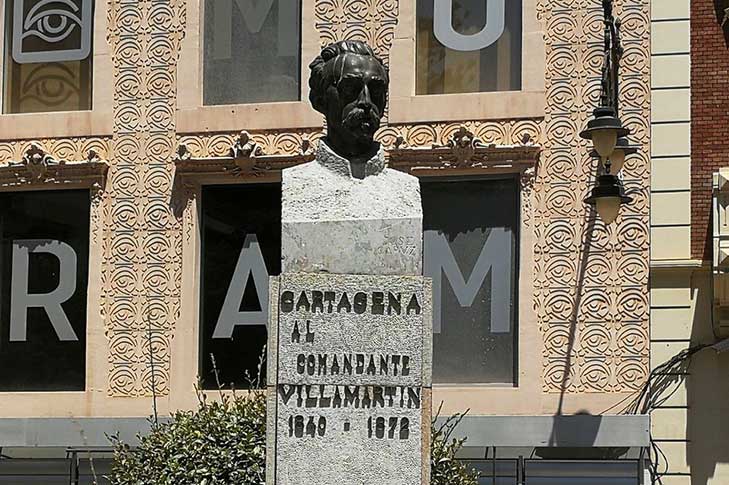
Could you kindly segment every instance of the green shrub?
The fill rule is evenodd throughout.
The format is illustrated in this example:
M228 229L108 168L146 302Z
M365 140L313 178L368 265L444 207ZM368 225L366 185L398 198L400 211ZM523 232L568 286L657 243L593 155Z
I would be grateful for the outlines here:
M478 473L469 467L463 462L456 459L456 455L466 442L466 438L457 439L450 437L465 414L452 415L439 426L436 421L440 415L440 407L433 420L431 443L431 485L478 485Z
M154 425L150 433L140 438L140 445L135 449L112 438L115 442L115 455L110 482L114 485L229 485L234 484L265 485L266 398L263 391L251 391L242 396L223 396L220 401L208 402L202 397L197 411L180 411L173 414L167 423Z
M140 438L140 445L134 449L114 438L115 456L110 482L114 485L232 485L265 485L266 398L263 391L249 391L245 395L223 396L220 401L208 402L202 394L197 411L182 411L174 413L168 422L153 426L151 433ZM431 445L431 485L477 485L477 475L462 462L455 460L455 456L465 440L451 439L451 433L463 415L451 417L438 427L434 424Z

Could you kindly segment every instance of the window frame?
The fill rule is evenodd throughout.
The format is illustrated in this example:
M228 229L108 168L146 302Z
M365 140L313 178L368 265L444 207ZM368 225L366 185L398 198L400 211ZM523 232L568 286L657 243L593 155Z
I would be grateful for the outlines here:
M390 56L390 64L399 68L391 70L390 113L389 122L398 123L523 118L539 118L544 116L545 99L545 48L542 25L537 19L537 0L522 0L522 88L517 91L416 95L416 36L417 14L415 2L409 2L408 6L401 6L401 12ZM457 110L452 109L454 105L458 106Z
M90 389L89 377L92 370L89 364L89 354L92 349L89 340L89 333L93 313L90 307L93 303L90 295L91 291L92 261L93 213L95 209L93 200L94 196L92 187L84 183L73 183L66 185L47 184L39 186L17 187L0 187L0 193L7 194L36 192L73 191L81 191L88 192L89 200L89 218L87 222L88 226L88 257L86 299L86 307L85 314L86 320L85 329L84 386L83 390L36 390L0 391L0 399L4 396L14 396L21 395L40 396L46 394L84 394ZM100 260L92 263L100 265Z
M444 403L442 411L443 415L456 414L468 408L473 415L505 414L534 414L542 393L542 354L531 350L541 348L542 338L533 306L534 288L534 246L535 240L533 216L533 189L528 181L533 175L526 174L524 169L512 168L495 168L487 173L481 168L456 168L445 170L436 167L410 172L421 179L430 178L446 178L454 180L517 178L518 221L517 225L515 301L514 306L517 329L515 341L515 375L513 384L491 384L477 383L433 384L433 403Z
M5 410L7 415L24 416L44 415L50 417L57 416L58 410L77 409L87 409L95 389L104 389L107 383L110 367L106 353L98 350L98 343L105 341L102 305L103 284L101 271L103 259L103 240L98 236L99 226L103 218L103 201L109 165L107 160L94 160L95 164L76 163L79 172L74 175L37 182L9 182L7 179L0 184L0 192L48 191L59 190L88 190L90 194L88 266L87 274L85 387L83 391L0 391L0 401L11 406ZM17 168L2 164L0 171L15 173ZM27 155L32 144L23 152ZM37 115L26 115L33 118Z
M178 376L198 376L202 370L202 332L203 304L202 300L203 278L202 262L203 256L203 209L202 194L204 186L243 185L265 183L282 183L281 171L273 171L256 176L231 177L227 175L218 175L191 176L184 182L187 190L187 204L184 210L183 231L186 235L183 240L182 260L190 263L184 265L181 293L181 306L178 326L185 331L171 342L171 359L170 368L175 369ZM232 390L222 390L223 393L232 394Z
M532 323L534 313L531 308L531 288L528 295L522 296L522 292L531 287L532 279L527 266L522 264L522 255L527 251L532 254L531 238L527 239L522 236L528 230L524 226L525 210L530 210L524 198L531 196L524 190L519 171L507 170L500 173L485 174L479 169L457 169L444 174L442 170L419 170L412 174L421 180L446 181L456 184L463 181L496 180L509 180L515 182L517 208L515 256L513 307L515 311L512 322L515 327L513 358L513 383L433 383L433 389L446 390L463 389L516 390L520 388L525 368L529 374L541 368L541 360L537 363L539 367L533 368L533 359L523 357L520 351L523 341L530 341L540 336L534 332L537 323ZM194 354L189 354L196 367L188 370L195 375L200 375L202 368L202 357L203 281L203 189L207 186L240 186L256 184L282 184L281 171L272 171L260 176L233 178L227 175L211 175L192 178L188 187L190 191L190 203L186 210L191 212L186 219L186 223L195 225L194 236L186 241L183 251L183 261L194 261L192 270L185 272L185 281L183 285L183 302L190 302L194 305L189 316L183 309L181 318L190 320L184 325L190 325L193 330ZM522 329L522 321L529 321L529 330Z
M517 205L516 209L515 234L516 241L515 246L515 266L513 275L516 280L513 284L513 298L512 305L515 310L512 322L516 330L513 337L513 354L512 358L513 372L513 382L493 383L437 383L433 381L433 388L448 388L481 387L504 389L519 387L520 365L521 317L520 304L521 300L520 287L522 276L521 254L524 249L522 246L523 218L522 210L523 206L522 193L523 189L519 177L519 173L514 171L497 174L469 173L444 174L440 173L436 174L418 171L413 174L418 177L421 183L425 180L443 182L450 182L456 184L469 181L497 181L502 180L513 181L515 185Z
M179 133L212 132L296 128L321 127L323 116L314 110L308 100L309 61L320 53L320 40L315 25L315 2L310 0L301 0L300 67L300 99L295 101L218 105L203 105L204 33L204 0L187 0L188 24L187 34L182 44L178 69L178 80L184 79L188 82L178 82L177 128Z
M229 177L223 176L212 176L198 179L193 189L195 193L196 235L195 245L196 249L196 280L193 290L197 303L197 307L193 322L194 328L195 350L195 371L194 375L198 376L202 391L221 390L215 387L206 387L202 376L205 359L210 357L201 353L203 345L204 305L203 298L205 289L203 268L204 244L204 227L203 223L204 209L203 192L206 187L239 187L263 184L267 185L282 184L281 171L268 173L260 177L252 177L241 180L233 180ZM232 392L232 389L222 389L226 392ZM269 275L270 279L278 276ZM270 313L270 307L265 311ZM267 384L262 381L263 386ZM265 326L268 328L268 321Z
M515 382L503 384L433 384L433 402L444 403L442 412L446 415L470 409L472 415L503 414L535 414L542 404L542 371L543 365L541 351L533 352L542 346L542 338L533 306L535 257L533 164L512 167L474 168L436 168L416 170L409 172L419 178L434 177L446 177L456 179L517 177L518 202L517 265L515 288L515 321L518 326L515 344ZM182 257L187 263L183 270L182 303L179 327L185 335L173 340L171 352L172 358L171 366L181 375L199 375L201 326L202 210L201 198L203 185L219 185L281 182L281 170L270 170L257 175L231 176L227 174L191 175L187 183L183 182L188 192L188 201L185 209L183 233L188 234L184 239Z
M107 2L94 2L94 13L91 55L92 101L90 110L8 114L0 112L0 131L5 139L37 139L88 136L108 136L112 134L113 122L113 73L110 48L106 40L107 30ZM6 2L11 0L0 1L0 55L4 56L6 47ZM3 103L5 75L4 70L0 75L0 107Z
M105 355L94 351L94 346L103 336L104 331L101 319L101 277L99 269L102 265L102 251L101 242L94 237L95 225L102 210L100 203L105 184L106 171L82 180L73 180L66 183L45 182L23 185L0 185L0 193L25 192L49 192L63 190L85 190L89 192L88 249L88 258L86 300L86 316L84 390L58 391L47 390L37 391L0 391L0 401L7 402L11 401L20 409L35 409L39 400L44 396L52 397L53 401L49 405L64 409L82 406L90 392L105 381L108 370ZM98 180L100 185L95 185L94 179Z

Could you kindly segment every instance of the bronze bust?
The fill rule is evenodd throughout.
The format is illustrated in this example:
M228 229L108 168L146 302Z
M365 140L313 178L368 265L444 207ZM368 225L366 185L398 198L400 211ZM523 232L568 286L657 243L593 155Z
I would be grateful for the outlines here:
M282 170L282 272L325 272L346 274L422 274L422 208L418 178L386 167L384 150L374 139L386 106L389 76L385 65L364 42L344 40L327 46L311 64L310 99L314 108L326 116L327 133L319 142L314 161Z
M374 140L374 136L379 127L386 106L389 77L387 69L368 44L359 41L345 40L327 46L310 65L311 75L309 83L310 89L310 100L314 108L326 117L327 125L327 134L324 141L333 152L350 161L352 176L360 179L366 177L365 164L376 155L380 147Z

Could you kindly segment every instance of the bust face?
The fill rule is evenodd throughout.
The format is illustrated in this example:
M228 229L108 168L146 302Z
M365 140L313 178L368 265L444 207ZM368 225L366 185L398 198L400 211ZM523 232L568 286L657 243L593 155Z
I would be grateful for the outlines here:
M380 121L385 109L387 93L387 73L378 60L370 56L347 53L339 56L336 60L335 68L340 74L338 80L327 89L327 105L328 141L336 151L343 155L359 156L372 151L374 144L373 138L380 125Z

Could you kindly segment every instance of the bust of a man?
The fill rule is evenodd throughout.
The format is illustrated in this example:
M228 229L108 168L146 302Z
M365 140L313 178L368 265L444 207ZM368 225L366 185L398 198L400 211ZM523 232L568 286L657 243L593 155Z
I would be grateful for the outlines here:
M310 100L314 108L327 118L327 134L319 143L315 161L283 170L282 223L282 271L287 272L321 272L360 274L421 274L422 234L422 214L419 181L413 176L387 168L382 147L374 139L386 106L389 78L387 69L369 46L362 42L345 40L327 46L311 64Z

